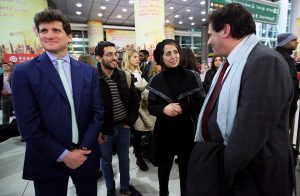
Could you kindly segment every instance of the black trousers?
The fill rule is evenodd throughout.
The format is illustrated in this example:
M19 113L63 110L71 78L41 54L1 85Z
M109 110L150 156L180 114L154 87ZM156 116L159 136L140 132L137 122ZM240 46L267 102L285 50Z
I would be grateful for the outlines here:
M135 130L132 126L132 140L135 156L137 159L141 159L143 158L142 155L142 148L141 143L143 135L147 134L149 132L139 131Z
M163 157L163 159L158 167L158 175L160 192L160 196L167 196L169 193L168 185L169 181L169 178L173 163L175 154L170 153L166 156ZM179 170L180 184L181 196L183 196L185 192L186 187L187 171L189 158L190 152L179 154L178 155L178 164Z

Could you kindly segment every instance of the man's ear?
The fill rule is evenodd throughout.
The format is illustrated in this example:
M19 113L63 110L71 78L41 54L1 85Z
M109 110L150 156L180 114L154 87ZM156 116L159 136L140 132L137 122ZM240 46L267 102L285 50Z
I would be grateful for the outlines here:
M102 58L98 55L96 55L96 60L101 63L102 63Z
M231 35L231 28L229 24L225 24L223 28L223 37L225 38L229 38Z

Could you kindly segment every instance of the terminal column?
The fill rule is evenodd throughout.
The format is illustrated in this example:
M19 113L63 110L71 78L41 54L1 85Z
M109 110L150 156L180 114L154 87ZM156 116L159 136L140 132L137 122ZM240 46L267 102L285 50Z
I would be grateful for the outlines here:
M89 43L90 54L94 54L94 50L98 42L102 41L104 40L103 31L103 25L101 21L95 20L89 20L87 26L88 35Z
M291 33L295 34L298 38L299 41L300 39L300 1L298 0L292 0L291 11ZM300 52L300 44L298 44L297 51L299 54Z
M288 0L281 0L280 3L280 11L278 21L277 28L278 26L278 34L285 33L286 33L287 22L288 10Z
M164 7L164 0L135 0L134 5L135 18L135 22L136 44L137 50L145 49L152 53L155 48L157 43L161 41L165 38L165 25L164 18L165 14Z
M165 38L168 39L175 39L175 30L173 25L168 25L166 26L165 27Z

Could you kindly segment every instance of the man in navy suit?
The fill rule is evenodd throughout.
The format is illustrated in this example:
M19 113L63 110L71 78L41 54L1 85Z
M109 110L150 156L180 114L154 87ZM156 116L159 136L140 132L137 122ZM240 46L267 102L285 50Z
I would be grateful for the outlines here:
M34 180L35 194L45 196L63 196L67 195L67 190L69 177L71 177L76 188L77 195L88 196L97 196L97 173L99 166L100 151L97 140L98 135L103 122L103 110L97 77L96 70L90 66L77 61L70 57L67 49L68 43L72 41L71 30L70 24L59 10L51 9L46 9L36 14L34 18L35 25L38 31L40 42L46 52L30 61L15 66L12 78L12 88L13 104L16 114L17 121L22 135L26 141L26 149L23 173L23 179ZM64 73L64 78L60 75Z

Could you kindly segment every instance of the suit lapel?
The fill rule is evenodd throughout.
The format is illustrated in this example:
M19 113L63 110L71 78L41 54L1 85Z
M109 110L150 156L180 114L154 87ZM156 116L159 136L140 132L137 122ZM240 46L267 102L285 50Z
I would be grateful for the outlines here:
M77 115L79 111L79 109L81 96L82 84L83 80L82 73L82 68L79 62L78 62L72 58L70 58L71 72L72 83L73 95L74 103Z
M57 91L67 100L68 100L67 96L65 92L64 88L58 73L54 66L53 65L50 59L46 53L43 53L42 55L38 57L37 64L38 69L40 69L43 73L49 80Z

